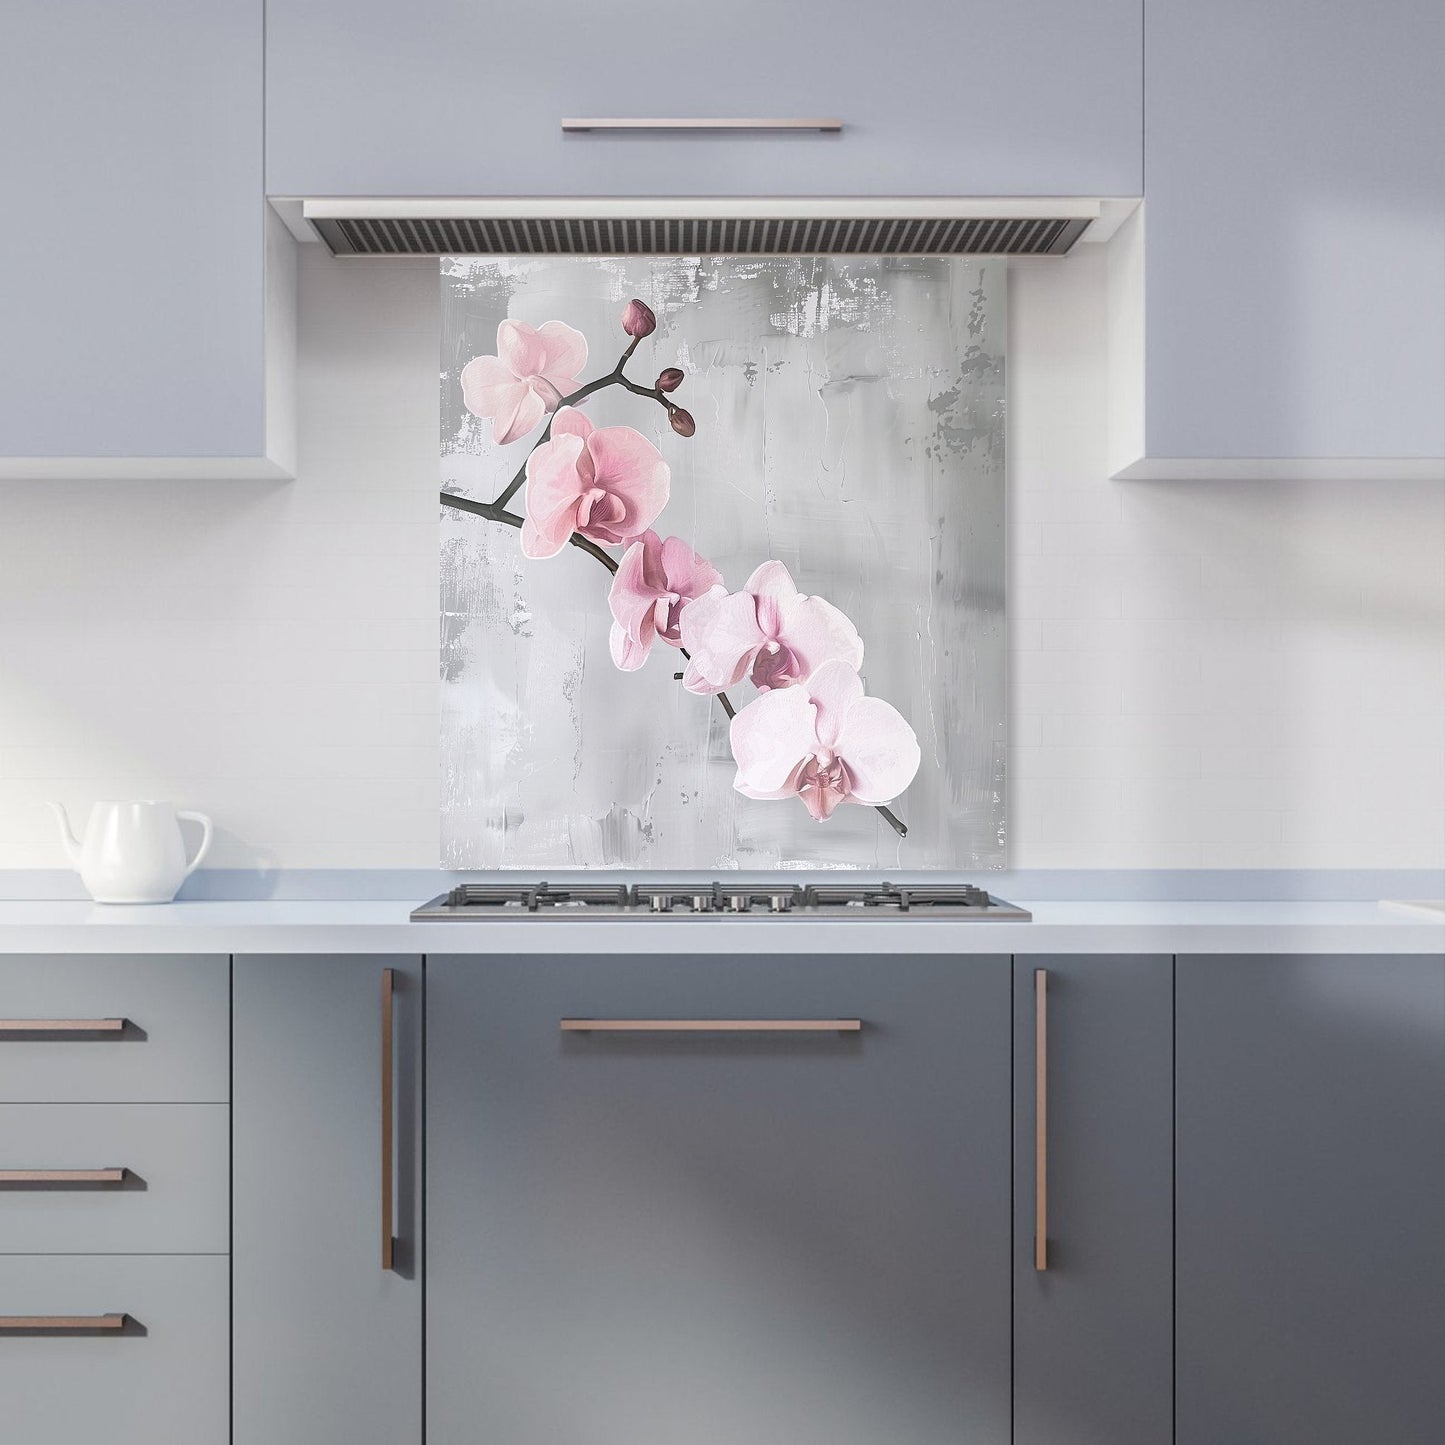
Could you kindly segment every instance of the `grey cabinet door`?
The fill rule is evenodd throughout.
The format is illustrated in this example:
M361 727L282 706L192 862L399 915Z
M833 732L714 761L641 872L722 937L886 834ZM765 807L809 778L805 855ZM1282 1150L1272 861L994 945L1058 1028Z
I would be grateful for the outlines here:
M4 1255L0 1257L0 1316L11 1317L0 1329L0 1439L16 1445L228 1445L227 1260L222 1256ZM68 1317L76 1328L50 1330L14 1329L15 1317ZM127 1316L121 1329L88 1329L85 1317Z
M1438 65L1445 48L1445 7L1432 0L1365 6L1353 0L1146 0L1145 450L1152 459L1445 459L1445 146L1445 96Z
M479 5L470 0L267 0L267 190L274 195L712 196L747 195L1138 195L1142 168L1142 15L1139 0L918 0L889 15L859 0L731 0L727 3L557 0L552 5ZM561 121L577 117L822 117L842 120L842 135L563 135Z
M1168 1445L1172 1438L1173 1117L1172 957L1076 956L1014 960L1015 1051L1014 1445ZM1036 1269L1036 1069L1045 1060L1047 1269ZM1046 973L1046 1024L1039 1029L1036 972Z
M427 1080L427 1417L429 1445L736 1445L740 1441L816 1445L1004 1445L1009 1439L1010 981L1007 957L822 957L429 957ZM566 1033L561 1019L861 1019L859 1033Z
M233 1337L235 1445L417 1445L421 1438L420 1109L421 963L417 958L309 956L237 957L234 970ZM395 969L396 1269L382 1269L381 1038L381 972Z
M266 276L263 164L263 0L66 0L6 0L0 62L0 187L11 200L0 286L5 335L0 361L0 476L147 475L145 469L120 467L122 460L195 460L232 475L280 473L263 465L267 444L263 316Z
M1180 957L1177 966L1177 1445L1354 1445L1434 1445L1445 1413L1439 1345L1445 1336L1445 1119L1442 1115L1442 1055L1445 1051L1445 960L1440 956Z

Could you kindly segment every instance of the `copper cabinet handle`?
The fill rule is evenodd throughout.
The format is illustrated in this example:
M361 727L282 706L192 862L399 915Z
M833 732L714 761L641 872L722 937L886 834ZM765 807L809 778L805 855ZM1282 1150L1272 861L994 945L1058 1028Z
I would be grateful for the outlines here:
M387 968L382 971L381 986L381 1266L384 1272L393 1270L395 1253L394 1222L394 1012L395 969Z
M1036 1271L1046 1271L1048 1267L1048 1103L1047 1078L1048 1044L1047 994L1048 970L1037 968L1034 972L1035 1008L1035 1205L1034 1264Z
M605 118L564 118L561 122L563 133L614 132L669 133L678 132L768 133L772 132L839 133L843 128L842 120L834 118L754 118L694 117L634 118L609 117Z
M52 1184L57 1185L76 1184L118 1185L124 1183L130 1172L127 1168L106 1168L102 1169L54 1169L0 1170L0 1187L18 1184Z
M609 1019L563 1018L559 1024L561 1032L654 1032L677 1033L712 1032L762 1033L767 1032L828 1032L851 1033L862 1031L862 1021L856 1018L792 1019Z
M56 1331L71 1332L122 1331L130 1321L130 1316L123 1313L84 1316L0 1316L0 1332L41 1331Z
M32 1034L71 1034L88 1037L95 1036L117 1036L123 1033L129 1025L126 1018L100 1018L96 1019L0 1019L0 1039L8 1037L21 1037Z

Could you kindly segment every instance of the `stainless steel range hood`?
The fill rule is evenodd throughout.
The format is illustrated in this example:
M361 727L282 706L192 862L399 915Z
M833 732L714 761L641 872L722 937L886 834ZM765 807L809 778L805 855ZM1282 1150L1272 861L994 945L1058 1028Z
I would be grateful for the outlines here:
M338 257L427 256L454 254L696 255L701 254L961 255L1065 256L1101 216L1101 201L1075 198L807 198L588 199L584 198L342 198L305 200L300 210L305 221Z

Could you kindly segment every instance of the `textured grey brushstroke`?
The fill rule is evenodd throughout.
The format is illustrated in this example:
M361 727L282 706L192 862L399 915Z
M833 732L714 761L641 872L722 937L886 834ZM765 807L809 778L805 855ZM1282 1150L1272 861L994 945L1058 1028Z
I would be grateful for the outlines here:
M803 591L824 594L856 621L867 648L862 674L869 690L897 705L918 733L924 761L916 781L895 807L910 829L901 841L871 808L848 806L820 825L796 802L756 802L736 794L725 719L716 703L687 694L673 678L681 656L659 647L639 673L619 673L608 656L607 576L594 560L571 548L545 563L522 560L514 530L444 507L441 578L443 714L442 866L462 870L506 867L982 869L1004 866L1004 265L928 258L552 258L442 261L441 484L489 501L521 465L532 437L501 448L462 404L458 375L471 356L494 352L497 323L510 315L537 325L556 316L583 331L591 350L584 380L609 370L625 344L617 319L629 296L643 297L658 315L658 330L640 346L628 373L645 384L667 364L688 373L679 398L698 419L695 439L676 438L656 404L612 388L586 403L594 423L633 425L656 443L672 467L672 497L657 530L685 537L738 588L762 560L781 558Z

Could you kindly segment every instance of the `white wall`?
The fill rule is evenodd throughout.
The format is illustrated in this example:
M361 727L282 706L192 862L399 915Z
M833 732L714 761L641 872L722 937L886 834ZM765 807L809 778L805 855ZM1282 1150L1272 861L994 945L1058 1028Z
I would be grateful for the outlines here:
M1066 262L1020 262L1010 285L1012 861L1013 867L1440 867L1445 855L1445 496L1431 484L1113 483L1106 480L1104 256L1087 248ZM43 799L162 795L213 812L220 825L215 866L433 867L437 857L436 373L438 284L434 264L405 261L336 262L308 246L301 267L300 477L293 484L3 484L0 488L0 867L63 867Z

